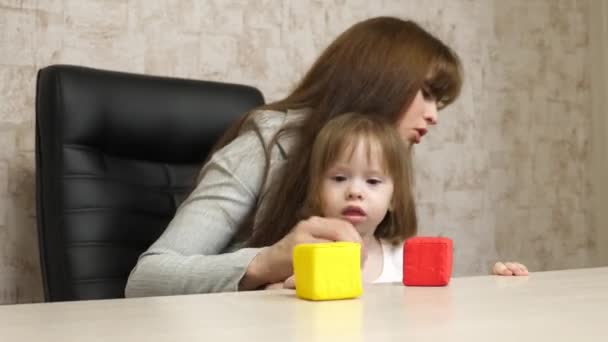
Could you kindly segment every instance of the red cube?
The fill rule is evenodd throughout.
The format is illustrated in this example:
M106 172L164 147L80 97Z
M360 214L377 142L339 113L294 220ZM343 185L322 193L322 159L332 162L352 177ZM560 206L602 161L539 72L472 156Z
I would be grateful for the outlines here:
M403 262L403 284L407 286L444 286L448 284L451 278L453 259L453 244L451 239L443 237L414 237L404 241Z

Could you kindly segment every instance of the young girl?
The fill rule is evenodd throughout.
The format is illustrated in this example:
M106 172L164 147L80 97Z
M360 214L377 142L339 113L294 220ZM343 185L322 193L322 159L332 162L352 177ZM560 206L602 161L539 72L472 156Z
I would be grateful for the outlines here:
M368 253L362 270L363 280L370 283L402 281L403 240L416 234L417 225L412 192L410 158L409 150L393 126L387 121L372 115L349 113L337 117L328 122L320 132L313 145L310 164L310 175L308 191L303 212L307 216L311 215L335 218L350 222L361 236L363 249Z
M330 120L320 131L313 144L309 168L308 191L300 219L318 216L341 219L352 224L361 237L362 245L366 255L362 270L363 281L369 283L401 282L403 273L403 243L406 239L415 235L417 230L417 221L411 181L412 175L410 150L390 123L375 116L355 113L347 113ZM296 285L292 276L283 283L271 284L267 289L292 288Z

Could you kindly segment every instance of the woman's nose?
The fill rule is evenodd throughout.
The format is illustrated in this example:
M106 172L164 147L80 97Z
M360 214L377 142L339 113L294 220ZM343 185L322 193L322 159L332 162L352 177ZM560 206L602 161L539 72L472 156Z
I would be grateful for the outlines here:
M424 115L424 119L426 120L428 124L433 125L437 124L437 103L434 101L430 102L428 102L427 105Z

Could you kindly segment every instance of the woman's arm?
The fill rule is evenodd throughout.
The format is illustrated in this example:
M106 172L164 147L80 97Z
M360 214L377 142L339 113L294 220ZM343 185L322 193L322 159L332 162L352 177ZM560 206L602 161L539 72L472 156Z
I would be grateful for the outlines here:
M272 246L258 249L247 248L231 253L222 253L233 239L240 225L254 206L261 189L265 166L264 146L283 123L284 116L275 114L257 120L262 132L262 138L253 131L247 132L216 153L202 171L203 177L195 190L180 207L168 227L158 240L142 255L129 277L125 292L126 297L231 291L255 289L267 284L282 281L292 274L292 249L296 244L329 241L362 241L353 226L345 221L315 217L299 222L288 235ZM278 151L271 153L271 169L279 165L281 157Z
M234 237L239 227L255 205L265 170L264 143L254 131L250 130L240 136L228 145L216 152L201 172L203 176L199 184L177 211L175 216L159 239L140 257L137 264L130 274L125 292L126 297L234 291L238 290L239 284L251 262L261 249L243 249L230 253L223 253ZM283 118L277 115L274 126L279 126L283 122ZM264 129L273 126L267 121Z

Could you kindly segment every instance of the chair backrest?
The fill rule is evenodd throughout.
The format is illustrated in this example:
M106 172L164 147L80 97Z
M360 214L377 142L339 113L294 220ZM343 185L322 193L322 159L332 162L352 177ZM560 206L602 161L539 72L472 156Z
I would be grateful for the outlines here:
M192 189L198 172L210 149L225 130L246 112L264 103L262 93L255 88L241 85L141 75L92 69L78 66L54 65L38 71L36 106L36 160L38 233L45 297L46 301L58 301L123 297L126 280L138 257L164 230L180 203Z

